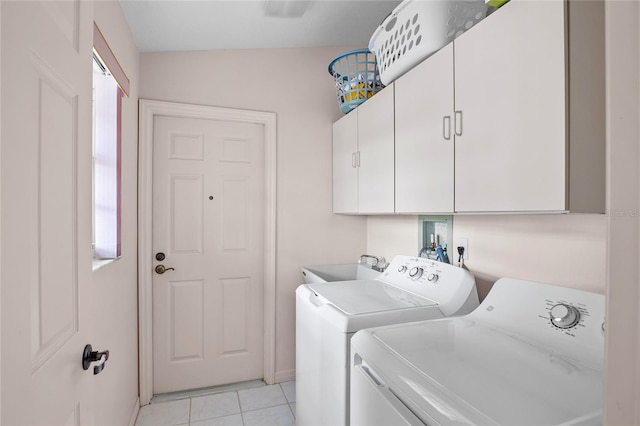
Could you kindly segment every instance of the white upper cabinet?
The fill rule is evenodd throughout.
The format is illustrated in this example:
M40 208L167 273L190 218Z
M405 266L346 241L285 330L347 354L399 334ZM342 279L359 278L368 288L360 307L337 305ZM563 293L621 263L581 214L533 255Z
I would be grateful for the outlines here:
M394 213L394 87L391 85L379 92L357 108L358 114L359 183L358 209L360 213L371 214Z
M456 132L462 134L455 139L455 211L460 212L557 211L567 211L567 129L565 71L565 6L562 0L534 1L513 0L471 30L455 40L455 88Z
M604 7L602 1L562 0L529 1L512 0L410 71L334 125L334 211L366 214L399 213L423 213L560 212L603 213L605 208L605 116ZM340 129L346 120L350 121L348 134ZM341 147L345 138L350 140L350 147ZM345 174L352 176L346 184Z
M395 189L396 213L448 212L454 212L454 144L453 119L454 106L453 55L453 44L449 44L400 78L395 81L395 124L396 128L395 143Z
M334 213L349 213L353 214L358 212L358 172L357 168L358 134L358 130L357 109L334 123L333 126L333 209Z
M394 100L393 85L379 92L365 103L333 124L333 213L388 214L394 213Z

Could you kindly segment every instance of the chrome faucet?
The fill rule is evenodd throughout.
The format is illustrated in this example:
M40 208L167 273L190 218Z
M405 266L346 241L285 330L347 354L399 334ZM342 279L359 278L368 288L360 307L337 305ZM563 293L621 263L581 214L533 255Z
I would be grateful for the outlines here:
M368 264L365 259L370 259L372 260L371 264L371 268L377 271L381 272L385 270L388 265L387 264L384 258L366 254L360 256L359 264Z

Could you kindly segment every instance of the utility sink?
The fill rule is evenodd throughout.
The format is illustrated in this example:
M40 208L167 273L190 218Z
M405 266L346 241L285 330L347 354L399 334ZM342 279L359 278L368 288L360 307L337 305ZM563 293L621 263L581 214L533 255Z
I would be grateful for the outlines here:
M373 279L380 275L381 272L374 270L369 267L356 263L351 264L324 265L306 266L301 267L305 283L316 283L342 281L361 280Z

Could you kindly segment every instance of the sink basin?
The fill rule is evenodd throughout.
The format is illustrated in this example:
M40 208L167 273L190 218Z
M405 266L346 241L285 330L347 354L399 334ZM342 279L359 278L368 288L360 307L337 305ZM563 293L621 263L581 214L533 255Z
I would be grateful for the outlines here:
M359 280L363 280L376 278L380 272L356 263L351 264L324 265L306 266L300 267L306 284L314 283Z

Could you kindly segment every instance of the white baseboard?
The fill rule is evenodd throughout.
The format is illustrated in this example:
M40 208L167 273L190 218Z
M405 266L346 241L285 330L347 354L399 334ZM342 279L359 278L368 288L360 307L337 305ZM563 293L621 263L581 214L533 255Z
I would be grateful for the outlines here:
M291 381L295 380L295 369L290 369L292 370L279 371L275 373L275 383L279 383L284 382Z
M139 397L138 397L135 404L131 417L130 416L129 426L135 426L136 419L140 409L140 401Z

